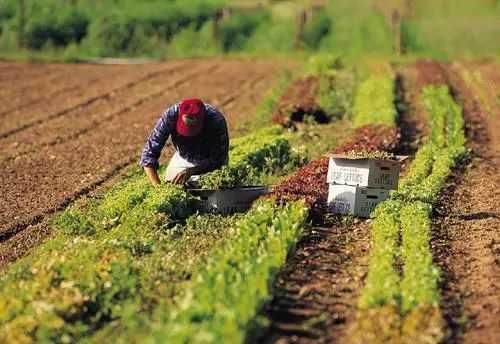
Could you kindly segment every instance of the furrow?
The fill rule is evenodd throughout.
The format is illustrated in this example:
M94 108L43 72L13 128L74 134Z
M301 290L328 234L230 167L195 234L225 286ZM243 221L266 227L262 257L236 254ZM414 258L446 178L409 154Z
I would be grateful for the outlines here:
M49 111L52 106L54 112L44 116L45 109L38 110L34 116L32 111L28 111L28 110L21 114L17 114L15 120L2 125L4 127L0 133L0 139L5 138L22 131L40 124L46 121L54 119L65 115L75 110L84 108L91 105L97 101L104 98L110 98L114 93L124 89L128 89L138 84L154 77L159 73L163 74L170 72L175 69L181 67L184 69L189 67L185 64L180 66L172 66L170 65L160 71L149 72L139 78L137 78L132 81L127 80L125 83L121 82L117 82L118 86L111 89L103 93L101 89L97 90L96 95L90 97L83 95L83 92L77 92L74 102L68 102L72 105L66 106L62 109L60 109L60 100L52 102L48 105Z
M48 147L63 144L70 140L74 140L87 133L91 130L97 130L102 124L128 112L150 100L160 96L173 88L183 85L199 73L207 73L214 72L218 67L216 64L193 72L183 76L176 80L164 85L164 79L161 75L149 80L150 85L138 84L131 88L126 90L122 90L121 94L115 94L109 98L103 98L88 107L77 109L63 118L59 118L57 123L49 122L45 122L38 127L26 131L21 135L0 140L0 151L5 151L2 161L16 159L28 154L36 152L41 147ZM115 104L121 106L117 109L106 109L111 105ZM144 90L148 90L147 94L140 94ZM152 88L153 92L149 92Z

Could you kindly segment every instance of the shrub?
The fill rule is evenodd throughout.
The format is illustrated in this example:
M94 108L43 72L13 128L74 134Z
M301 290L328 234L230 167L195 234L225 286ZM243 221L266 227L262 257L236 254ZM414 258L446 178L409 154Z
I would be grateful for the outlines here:
M65 46L72 42L80 42L86 36L89 23L89 19L86 14L76 8L70 8L59 10L52 8L48 8L34 16L30 17L26 24L25 37L26 46L32 49L42 49L46 44L51 44L57 47Z
M222 22L219 29L219 36L221 47L224 52L239 50L243 49L247 41L257 29L259 26L269 22L270 14L265 11L261 11L251 14L236 14L231 16Z
M327 13L322 12L314 16L312 20L306 23L304 30L302 34L302 39L304 43L306 48L312 50L316 50L320 46L322 39L328 35L330 31L331 27L331 20Z
M178 33L191 27L195 31L199 31L205 23L209 21L218 7L217 1L207 2L199 0L192 3L188 6L181 2L174 2L152 1L147 3L141 2L127 5L122 9L111 6L105 14L99 14L90 27L87 45L92 49L96 50L101 55L109 56L116 55L136 55L140 54L153 55L158 55L158 51L162 44L166 44Z

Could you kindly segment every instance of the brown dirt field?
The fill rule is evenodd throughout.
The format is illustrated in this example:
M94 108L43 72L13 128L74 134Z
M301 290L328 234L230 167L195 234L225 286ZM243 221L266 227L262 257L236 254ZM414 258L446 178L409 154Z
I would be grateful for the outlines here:
M87 85L84 79L82 86L47 100L41 103L26 107L19 106L18 111L10 112L3 116L4 120L0 127L0 138L4 138L23 130L38 125L44 121L63 116L70 111L87 106L101 99L110 97L115 92L129 88L146 80L161 72L170 73L174 68L180 68L176 65L161 66L156 65L148 68L134 68L126 72L119 73L113 77L109 74L109 79L104 79L107 81ZM88 73L94 78L96 78L103 73L100 68ZM72 72L68 70L67 75L68 80L72 76ZM37 93L44 89L43 85L38 88Z
M498 207L500 203L500 134L500 111L498 103L491 104L492 113L485 112L477 96L454 69L448 69L448 76L454 92L464 109L464 115L468 124L467 131L472 155L468 165L463 167L464 175L454 175L441 199L437 217L434 222L435 230L433 240L434 256L443 272L442 306L450 331L446 341L450 343L500 343L500 241L499 237L500 223L500 213Z
M500 98L500 88L497 86L500 85L500 63L488 61L489 62L475 62L463 63L464 66L472 72L479 72L482 78L487 84L483 86L492 91L491 93ZM499 98L496 101L498 106Z
M10 112L19 111L23 108L27 107L57 98L60 102L61 96L77 89L82 90L97 84L103 84L109 79L114 78L127 70L122 66L110 66L110 68L104 68L104 66L80 65L77 64L54 71L45 73L47 74L38 78L31 79L25 83L14 83L12 86L12 81L6 82L0 82L2 89L0 92L0 118L5 116ZM23 80L27 77L22 75ZM71 74L71 78L67 77Z
M221 107L227 117L230 130L234 131L238 125L250 119L258 102L273 85L280 71L292 65L277 61L213 59L209 60L188 60L141 66L119 67L124 70L112 79L90 88L81 88L70 95L62 95L57 101L50 99L42 110L39 106L23 108L22 113L9 113L3 120L2 128L10 128L16 131L0 139L2 180L0 187L1 200L0 227L0 267L24 254L28 248L40 242L50 230L46 227L46 218L80 196L87 193L119 173L126 167L137 162L146 137L164 108L184 97L197 96L208 102ZM96 76L101 72L103 66L98 66Z
M15 135L8 136L0 139L0 150L9 151L2 158L7 160L17 158L30 152L36 151L40 145L49 146L60 144L86 134L90 130L99 126L117 116L130 108L135 107L161 94L168 87L183 81L188 80L192 73L187 73L180 67L175 71L168 70L173 82L170 84L165 82L165 75L163 71L158 71L156 75L146 78L142 78L141 82L123 87L104 96L100 96L92 101L85 101L85 106L79 106L64 112L62 116L55 116L36 125L26 127ZM176 77L182 75L182 79ZM68 123L73 124L69 128Z
M3 62L2 60L0 68L0 82L11 81L17 81L20 72L28 78L29 82L36 78L41 78L46 77L47 72L52 72L63 69L65 65L56 63L48 65L41 63L13 62ZM22 87L21 85L17 87Z

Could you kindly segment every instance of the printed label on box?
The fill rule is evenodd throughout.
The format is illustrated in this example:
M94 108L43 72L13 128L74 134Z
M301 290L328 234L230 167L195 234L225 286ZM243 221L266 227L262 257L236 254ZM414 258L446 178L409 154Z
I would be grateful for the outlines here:
M399 162L387 160L387 161L364 159L352 159L336 157L331 157L329 161L329 167L327 177L327 183L341 184L363 186L374 188L393 189L397 189L400 167Z

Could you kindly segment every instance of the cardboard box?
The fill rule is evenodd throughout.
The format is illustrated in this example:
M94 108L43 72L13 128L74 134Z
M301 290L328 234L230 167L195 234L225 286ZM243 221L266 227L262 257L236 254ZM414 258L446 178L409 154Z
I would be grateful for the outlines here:
M361 217L368 218L370 214L379 203L385 200L389 197L389 190L384 189L363 187L347 185L331 184L329 186L328 199L328 207L331 212L337 214L350 214Z
M353 158L338 154L340 155L330 155L327 183L332 184L358 185L364 187L378 188L390 190L391 189L397 189L398 185L401 161L406 157L397 157L397 160L370 159L366 158Z
M238 212L244 212L250 208L254 200L268 192L267 188L263 186L257 186L253 187L246 187L231 189L214 190L200 189L189 189L188 191L194 195L199 197L201 201L200 206L200 211L226 215Z

